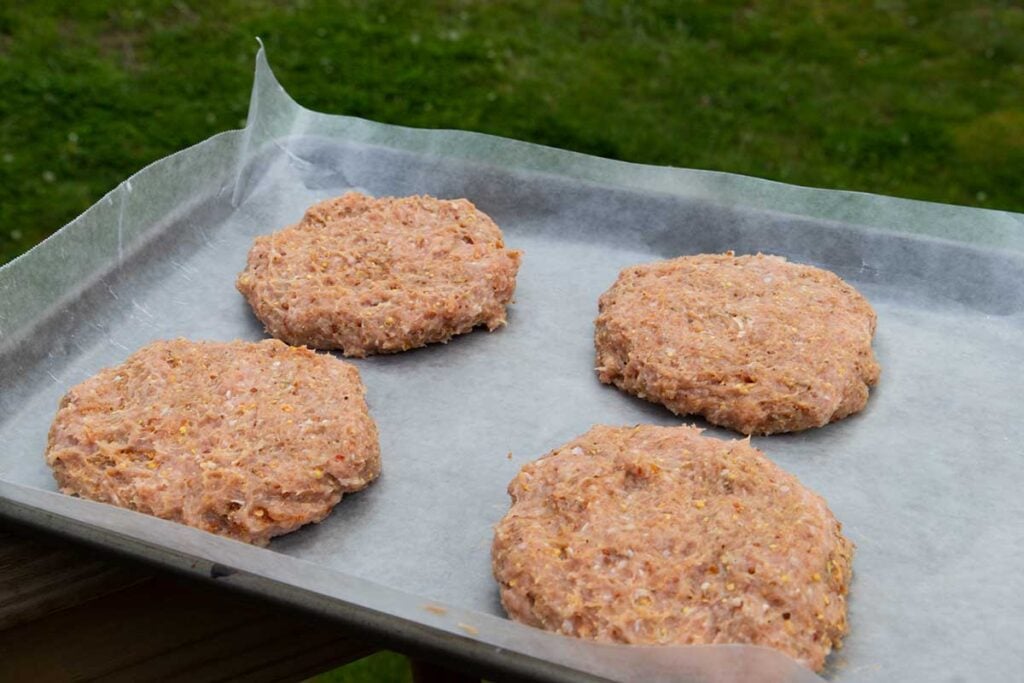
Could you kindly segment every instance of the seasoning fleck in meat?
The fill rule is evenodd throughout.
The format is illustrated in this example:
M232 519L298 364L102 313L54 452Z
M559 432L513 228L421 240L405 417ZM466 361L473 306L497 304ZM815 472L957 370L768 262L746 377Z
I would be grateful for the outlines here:
M340 349L347 357L398 352L446 340L483 324L491 331L506 323L506 308L513 296L521 252L505 248L501 231L490 218L465 199L441 200L425 196L375 199L355 192L311 206L298 224L256 239L236 284L270 334L290 344L303 344L322 349Z
M154 342L133 354L122 365L106 369L70 390L63 398L49 434L45 458L63 492L131 509L258 545L266 545L270 538L324 519L344 494L365 488L380 472L378 436L364 399L364 388L355 366L330 356L276 341L219 343L178 340Z
M817 671L848 631L846 596L850 580L853 548L824 501L750 445L748 440L726 441L705 437L693 427L597 427L524 467L508 487L513 506L496 527L492 550L493 569L505 609L514 620L563 634L605 642L652 644L746 643L777 648Z
M595 338L599 379L640 397L662 404L677 414L700 414L711 423L749 434L769 434L818 427L862 410L881 371L870 348L877 318L869 303L852 287L831 272L768 255L736 256L732 254L688 256L624 269L613 286L600 298Z

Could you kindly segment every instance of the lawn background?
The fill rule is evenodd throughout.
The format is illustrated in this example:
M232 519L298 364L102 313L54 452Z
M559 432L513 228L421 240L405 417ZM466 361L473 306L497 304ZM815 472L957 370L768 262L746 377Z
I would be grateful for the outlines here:
M304 106L405 125L470 129L638 162L730 171L806 185L857 190L1024 212L1024 8L1013 2L899 1L625 2L270 2L262 0L107 2L0 4L0 264L22 252L87 208L129 174L162 156L244 123L258 34L282 83Z
M262 36L279 79L296 99L307 107L405 125L469 129L637 162L730 171L806 185L864 191L1024 212L1024 9L1016 2L897 1L591 2L317 2L256 0L117 2L0 3L0 263L10 260L80 213L126 177L152 161L222 131L244 125L256 47L254 36ZM386 654L332 675L336 681L402 680L409 676L402 659Z

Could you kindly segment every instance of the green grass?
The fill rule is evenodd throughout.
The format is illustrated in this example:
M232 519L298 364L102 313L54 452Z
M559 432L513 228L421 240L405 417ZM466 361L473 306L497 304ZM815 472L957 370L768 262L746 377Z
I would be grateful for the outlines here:
M1023 211L1024 192L1024 10L1014 2L895 1L859 2L647 2L640 8L624 2L240 2L99 2L2 4L0 15L0 264L23 251L81 212L126 176L155 159L244 122L257 35L262 36L281 80L300 102L317 109L415 126L472 129L631 161L730 171L803 184Z
M410 665L403 656L390 652L385 651L373 655L331 672L320 675L311 679L306 683L411 683L412 678Z

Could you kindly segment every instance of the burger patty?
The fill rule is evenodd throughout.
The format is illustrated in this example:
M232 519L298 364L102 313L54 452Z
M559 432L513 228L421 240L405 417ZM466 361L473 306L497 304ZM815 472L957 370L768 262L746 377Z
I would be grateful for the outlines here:
M877 320L872 307L858 292L833 273L773 256L736 256L729 254L688 256L624 269L612 287L600 297L595 336L599 380L665 406L677 414L699 414L711 422L749 435L796 431L823 425L862 410L881 371L870 348Z
M443 342L483 324L491 331L506 323L506 307L512 299L521 252L505 248L502 233L490 218L467 200L441 200L425 196L375 199L355 192L311 206L298 224L256 239L236 284L270 334L290 344L303 344L322 349L337 349L352 357L398 352L436 342Z
M817 671L848 630L846 600L853 548L823 500L745 441L725 441L702 436L696 427L633 427L598 427L525 466L509 485L512 507L496 528L492 549L493 568L505 609L513 619L562 634L608 642L647 644L745 643L777 648Z
M177 340L153 342L130 356L122 365L106 369L70 390L63 398L50 430L45 458L63 492L131 509L258 545L266 545L271 538L325 518L345 493L364 489L381 472L377 429L366 408L363 385L355 366L330 356L268 340L258 343L237 341L228 343Z

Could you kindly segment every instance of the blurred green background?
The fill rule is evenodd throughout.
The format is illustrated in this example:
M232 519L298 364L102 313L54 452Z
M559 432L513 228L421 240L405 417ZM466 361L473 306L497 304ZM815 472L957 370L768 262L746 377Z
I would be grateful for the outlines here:
M737 172L806 185L865 191L1024 212L1024 11L1019 2L902 1L592 2L547 1L321 2L251 0L0 3L0 264L18 255L80 213L136 169L220 131L244 125L258 34L280 79L298 101L312 108L412 126L471 129L631 161ZM399 656L384 654L326 676L333 681L406 680L409 669Z
M279 77L296 99L309 107L408 125L476 130L631 161L730 171L814 186L853 189L937 201L1023 211L1024 199L1024 12L1019 2L900 1L852 2L803 1L691 2L316 2L255 0L118 2L87 0L79 2L0 3L0 264L22 252L81 212L127 176L152 161L245 121L257 35L262 36Z

